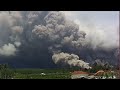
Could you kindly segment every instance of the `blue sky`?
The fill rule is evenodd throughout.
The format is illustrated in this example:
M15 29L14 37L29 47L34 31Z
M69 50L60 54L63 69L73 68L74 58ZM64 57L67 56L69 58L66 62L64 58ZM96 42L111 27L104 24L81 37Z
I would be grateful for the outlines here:
M96 40L97 42L98 40L97 44L100 44L98 42L100 42L102 42L102 41L106 43L106 46L110 45L115 46L113 45L118 45L119 41L118 43L119 35L118 31L119 29L119 12L117 11L63 11L64 14L65 12L66 17L71 20L78 24L79 24L80 31L81 30L82 30L86 32L89 39L90 37L94 40L92 40L95 44ZM98 39L95 39L96 38Z

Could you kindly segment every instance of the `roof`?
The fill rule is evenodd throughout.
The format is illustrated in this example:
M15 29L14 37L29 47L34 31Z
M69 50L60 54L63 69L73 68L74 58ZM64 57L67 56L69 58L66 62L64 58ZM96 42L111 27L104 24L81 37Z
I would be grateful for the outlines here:
M71 73L73 74L71 75L80 74L89 74L87 72L79 71L75 71Z
M100 70L94 74L96 76L103 75L105 72L102 70Z

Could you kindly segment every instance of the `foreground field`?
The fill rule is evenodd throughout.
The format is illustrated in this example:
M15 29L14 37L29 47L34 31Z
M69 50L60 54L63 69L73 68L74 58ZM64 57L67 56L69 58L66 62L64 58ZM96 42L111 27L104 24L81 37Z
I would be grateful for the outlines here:
M68 70L60 69L17 69L15 70L15 74L13 78L14 79L70 79L70 72Z
M80 80L81 76L83 79L83 77L87 79L93 79L97 77L98 80L98 78L103 79L115 79L120 78L120 70L114 69L108 69L108 70L103 68L99 66L93 67L93 68L89 70L77 68L64 68L48 69L34 69L30 68L28 69L24 69L10 68L7 64L4 64L0 65L0 79L72 79L72 77L75 77L75 79L79 78Z

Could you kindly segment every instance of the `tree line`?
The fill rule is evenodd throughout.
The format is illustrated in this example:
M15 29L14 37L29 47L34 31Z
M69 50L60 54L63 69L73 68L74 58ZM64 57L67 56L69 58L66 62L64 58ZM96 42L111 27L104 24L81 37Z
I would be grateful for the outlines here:
M8 64L0 64L0 79L12 79L14 75L14 71L10 68Z

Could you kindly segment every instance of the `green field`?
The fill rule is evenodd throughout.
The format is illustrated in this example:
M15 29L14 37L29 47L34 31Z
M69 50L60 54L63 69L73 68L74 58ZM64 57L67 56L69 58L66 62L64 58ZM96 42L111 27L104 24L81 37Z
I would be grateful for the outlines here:
M73 71L77 69L75 68L63 68L49 69L44 69L38 68L40 69L26 68L19 69L17 68L12 68L7 64L0 64L0 79L70 79L71 77L71 73L69 73Z
M70 79L70 74L69 70L61 69L16 69L15 72L13 79ZM43 72L44 74L45 75L42 74Z
M71 79L71 73L69 72L77 71L81 70L78 68L64 68L48 69L31 69L33 68L25 69L26 68L22 69L11 68L6 64L1 64L0 67L0 79ZM107 72L104 68L105 73L104 74L105 77L118 76L119 76L119 72L118 74L119 69L118 71L114 70L111 72L111 70L107 70ZM95 67L90 70L85 70L87 69L83 70L80 71L82 71L94 74L95 73L100 70L103 70L99 67L98 69L98 66Z

